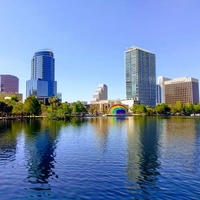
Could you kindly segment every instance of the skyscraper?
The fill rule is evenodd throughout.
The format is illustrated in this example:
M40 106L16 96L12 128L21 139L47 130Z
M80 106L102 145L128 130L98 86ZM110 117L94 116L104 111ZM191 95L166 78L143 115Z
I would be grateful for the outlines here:
M0 75L0 92L7 92L18 93L19 91L19 80L16 76L10 75L4 74L6 75Z
M47 102L48 98L52 96L56 96L57 94L57 83L55 80L55 61L53 51L49 50L44 49L46 50L41 50L35 53L32 59L31 68L31 79L27 81L26 86L26 96L34 95L35 96L39 99L44 100L42 101Z
M104 84L100 84L97 89L93 95L94 101L96 101L107 100L108 98L108 89L106 85Z
M155 54L151 53L150 52L140 48L134 46L132 47L131 47L125 51L125 57L126 79L126 98L129 99L133 99L141 102L140 103L140 104L152 106L155 106L156 102L156 71Z

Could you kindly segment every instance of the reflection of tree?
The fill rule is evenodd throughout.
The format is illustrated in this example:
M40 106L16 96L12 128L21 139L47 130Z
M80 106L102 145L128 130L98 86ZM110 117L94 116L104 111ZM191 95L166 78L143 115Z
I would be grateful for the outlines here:
M15 123L17 122L9 121L10 120L6 121L1 121L0 124L0 163L1 161L1 160L5 162L7 160L11 160L15 159L16 150L17 142L17 138L16 140L17 135L22 129L22 123L20 122Z
M157 126L155 118L134 117L136 118L129 118L128 131L128 154L127 175L130 182L128 185L129 188L134 189L141 190L142 195L146 195L151 191L155 191L156 187L157 175L159 175L158 169L160 165L158 161L158 136L156 130Z
M27 178L28 179L27 181L31 183L40 183L40 184L44 183L48 183L48 179L51 175L57 177L54 172L53 169L54 169L54 165L56 142L57 135L59 134L60 129L63 124L63 122L53 121L47 121L31 120L30 123L25 126L26 140L26 144L27 146L25 148L26 154L28 161L28 170L29 174ZM38 188L33 188L36 189ZM47 189L49 188L44 188Z
M80 126L87 121L86 120L86 119L82 117L74 117L72 118L71 118L70 122L72 126Z

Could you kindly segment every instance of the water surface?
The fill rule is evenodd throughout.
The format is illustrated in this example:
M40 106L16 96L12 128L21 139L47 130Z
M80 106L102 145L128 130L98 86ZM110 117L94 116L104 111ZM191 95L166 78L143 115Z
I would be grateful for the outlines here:
M70 122L58 121L33 120L29 121L12 121L0 122L0 199L10 200L11 199L200 199L200 118L180 117L133 117L119 118L109 117L107 118L88 118L74 119Z

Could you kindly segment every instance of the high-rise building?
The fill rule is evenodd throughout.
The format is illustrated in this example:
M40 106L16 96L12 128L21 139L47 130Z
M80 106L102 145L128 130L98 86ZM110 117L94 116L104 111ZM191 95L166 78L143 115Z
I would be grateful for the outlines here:
M164 82L165 86L165 103L168 104L174 104L178 101L182 101L183 103L184 104L189 102L194 104L199 103L199 86L198 79L186 77L182 77L184 78L178 78L171 80L166 81Z
M19 92L19 80L16 76L10 75L0 75L0 92L4 92L17 93Z
M32 59L31 68L31 79L27 81L26 86L26 96L34 95L35 96L39 99L44 100L42 101L47 102L48 98L52 96L56 96L57 94L57 83L55 80L55 61L53 51L49 50L44 49L46 50L41 50L35 53Z
M129 99L133 99L140 102L140 104L152 106L155 106L156 102L156 67L155 54L151 53L150 52L140 48L134 46L132 47L131 47L125 51L125 57L126 79L126 98Z
M166 77L160 76L158 77L157 92L157 103L165 103L165 81L171 80L171 79Z
M94 101L96 101L107 100L108 98L108 89L106 85L104 84L100 84L97 89L93 95Z

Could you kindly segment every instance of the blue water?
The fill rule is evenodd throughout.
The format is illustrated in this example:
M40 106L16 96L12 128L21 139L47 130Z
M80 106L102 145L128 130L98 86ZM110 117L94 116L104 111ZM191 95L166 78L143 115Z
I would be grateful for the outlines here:
M58 121L33 120L29 121L12 121L0 122L0 199L6 200L31 199L175 199L200 199L200 118L182 117L130 117L122 118L107 117L103 118L90 118L74 119L70 122Z

